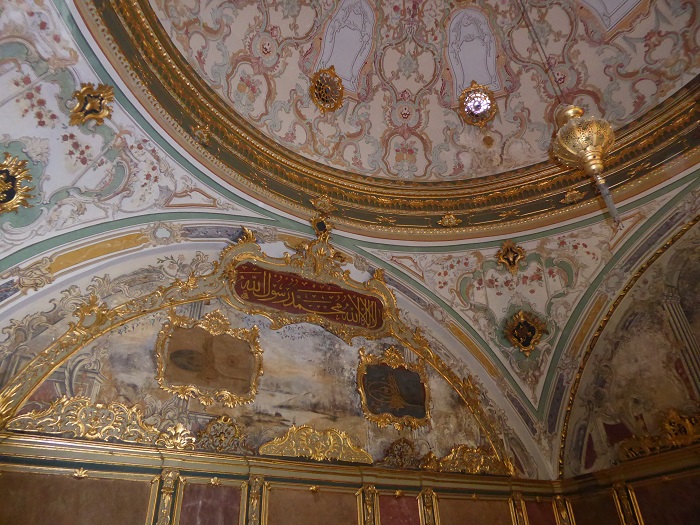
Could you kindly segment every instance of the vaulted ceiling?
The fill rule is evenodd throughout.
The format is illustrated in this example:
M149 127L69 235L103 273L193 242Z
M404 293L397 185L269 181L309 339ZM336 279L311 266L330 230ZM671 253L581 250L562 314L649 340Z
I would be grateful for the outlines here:
M696 4L670 1L360 1L90 2L7 0L0 15L0 96L2 152L27 163L32 188L25 206L0 214L0 387L0 408L17 375L69 330L77 307L95 297L109 311L175 283L214 272L221 252L251 230L265 255L280 259L316 237L308 219L326 214L337 264L359 283L380 275L395 297L400 325L426 341L437 363L428 369L432 419L425 428L382 428L364 417L355 380L359 349L379 355L402 337L342 339L309 322L280 328L263 316L241 311L215 297L179 307L178 314L198 318L218 309L241 327L259 326L263 360L259 399L234 408L182 399L158 385L154 347L168 310L152 309L45 367L45 379L15 410L41 410L63 395L139 406L153 426L182 423L193 432L223 413L246 423L254 448L292 424L339 428L356 437L377 462L389 443L403 436L440 457L459 443L477 447L489 442L512 459L517 476L548 478L589 472L615 464L620 443L630 436L654 430L666 409L690 410L699 400L700 382L684 352L700 337L698 283L700 187L697 117L700 23ZM558 165L549 155L556 108L565 101L611 121L618 137L605 172L625 228L616 229L586 174ZM465 124L455 110L459 93L475 79L495 93L498 113L483 129ZM70 123L81 84L113 86L111 113L103 122ZM343 105L334 112L321 112L309 98L310 75L332 64L344 83ZM520 310L543 322L542 339L529 355L508 341L505 327ZM507 239L524 250L524 257L512 272L496 257Z

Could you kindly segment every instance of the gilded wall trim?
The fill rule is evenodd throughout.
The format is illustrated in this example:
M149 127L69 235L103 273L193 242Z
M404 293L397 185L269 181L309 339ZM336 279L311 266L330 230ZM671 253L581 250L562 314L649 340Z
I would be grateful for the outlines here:
M358 445L353 438L344 432L336 429L329 429L322 431L317 431L307 425L303 425L298 427L293 425L284 435L262 445L259 450L261 455L266 455L288 457L303 457L312 459L316 461L340 461L356 463L372 464L372 456Z
M653 263L700 221L700 215L694 218L677 232L665 243L634 273L601 320L582 357L577 371L573 379L564 417L559 452L559 477L562 478L564 474L564 465L569 422L573 406L586 365L603 331L619 305L639 279L650 267Z
M588 203L595 204L597 196L584 174L546 162L486 179L423 183L364 177L309 160L281 146L240 117L198 75L174 46L146 0L96 2L92 0L83 0L77 4L99 42L132 87L178 135L191 137L184 139L191 150L225 172L228 181L257 193L262 198L295 213L313 214L311 200L321 195L330 196L338 207L338 220L349 229L380 232L384 235L443 235L450 238L475 229L501 227L504 221L517 224L555 215L568 207L566 193L580 191ZM606 178L611 185L617 187L646 174L650 167L693 150L692 130L698 127L697 100L700 82L694 81L662 104L660 108L618 132L619 139L609 157ZM194 133L205 121L210 128L208 146L204 148ZM448 212L464 224L454 228L440 228L438 222ZM390 222L381 221L380 217L388 217Z
M661 424L659 433L653 435L647 434L630 438L622 442L619 449L619 459L624 462L646 456L660 453L671 449L684 447L700 442L700 414L688 415L681 414L675 409L671 409L664 418Z

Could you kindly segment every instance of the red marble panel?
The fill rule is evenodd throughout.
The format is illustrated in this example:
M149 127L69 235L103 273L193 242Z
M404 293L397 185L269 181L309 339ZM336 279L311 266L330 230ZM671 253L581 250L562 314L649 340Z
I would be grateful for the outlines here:
M539 502L535 501L526 501L525 504L530 525L556 525L556 520L552 503L550 500L549 500Z
M184 489L180 517L180 525L237 525L239 521L241 490L237 487L223 485L217 486L198 484L186 484Z
M383 525L420 525L420 519L418 501L417 497L413 496L402 496L398 497L381 495L379 498L380 520Z
M512 525L512 521L509 503L507 500L482 500L443 498L438 498L440 521L441 525Z
M647 483L633 487L645 525L687 525L700 523L700 472L696 474L668 480L658 480L652 483Z
M90 478L76 479L66 475L49 475L29 473L3 472L0 476L0 525L102 525L145 524L151 487L149 482Z
M619 525L619 519L612 493L612 489L603 492L573 496L569 497L576 524L577 525Z
M357 525L358 520L357 499L354 492L343 493L326 490L322 487L316 492L312 492L305 488L294 488L282 487L273 485L270 491L268 507L268 525L340 525Z

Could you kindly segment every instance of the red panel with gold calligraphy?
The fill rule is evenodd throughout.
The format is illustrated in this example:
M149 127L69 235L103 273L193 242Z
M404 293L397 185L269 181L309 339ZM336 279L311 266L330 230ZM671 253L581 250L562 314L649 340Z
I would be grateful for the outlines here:
M316 282L291 273L275 271L247 262L236 266L235 273L234 291L240 299L246 302L276 309L290 314L315 315L333 322L378 331L383 325L383 305L380 298L344 289L336 285Z

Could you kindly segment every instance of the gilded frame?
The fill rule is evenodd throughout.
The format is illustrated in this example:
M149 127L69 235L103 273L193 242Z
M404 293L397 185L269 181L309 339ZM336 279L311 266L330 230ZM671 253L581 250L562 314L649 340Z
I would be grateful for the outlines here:
M407 363L398 349L392 346L386 350L383 356L368 355L362 347L359 352L359 363L357 373L357 389L360 395L362 408L365 418L381 427L392 425L398 430L409 428L413 430L427 425L430 420L430 393L427 375L423 361L419 359L418 363ZM418 374L425 391L425 418L418 418L408 415L399 417L387 412L377 414L371 411L368 404L367 395L363 386L363 380L367 373L367 368L372 365L387 365L393 369L402 368Z
M217 401L230 408L252 402L257 394L259 379L263 372L262 353L258 338L259 331L256 325L251 330L240 328L232 328L227 318L218 309L206 315L203 319L197 320L178 315L171 309L168 316L168 320L159 332L155 347L157 366L156 380L162 389L183 399L194 398L207 407ZM209 389L194 385L181 385L171 384L165 376L167 342L171 339L175 327L184 328L193 328L198 327L215 336L225 334L237 339L248 343L256 364L251 377L251 386L247 393L240 395L235 394L223 388Z

